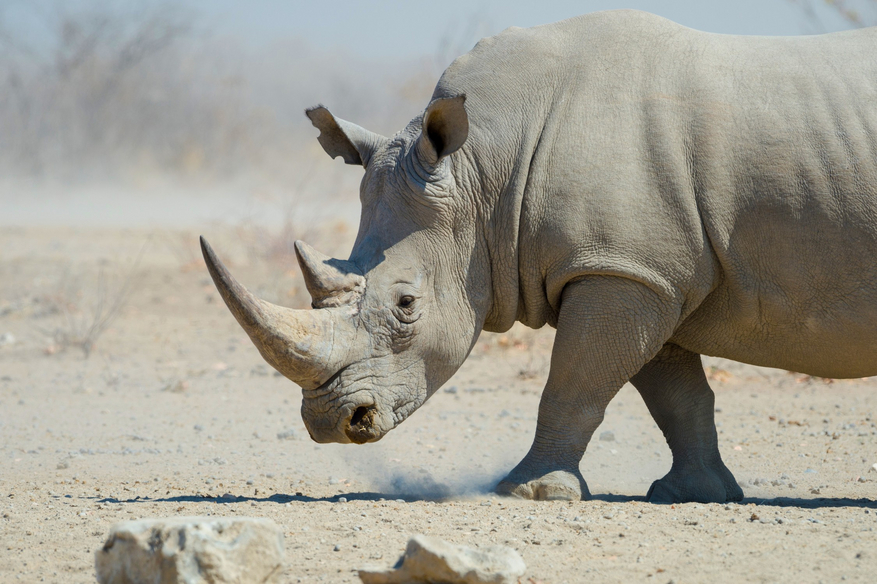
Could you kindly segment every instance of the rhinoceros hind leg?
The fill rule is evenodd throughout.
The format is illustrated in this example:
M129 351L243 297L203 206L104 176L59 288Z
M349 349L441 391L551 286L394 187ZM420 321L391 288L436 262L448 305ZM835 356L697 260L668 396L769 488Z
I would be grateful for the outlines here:
M744 494L722 460L718 448L714 416L714 395L707 382L699 355L669 343L630 380L641 394L654 419L664 434L673 455L673 464L669 474L653 483L646 498L652 503L713 502L719 503L742 500Z
M590 493L583 477L578 470L572 471L556 470L534 478L526 478L516 469L497 485L496 492L501 495L533 500L563 500L574 501L590 499Z

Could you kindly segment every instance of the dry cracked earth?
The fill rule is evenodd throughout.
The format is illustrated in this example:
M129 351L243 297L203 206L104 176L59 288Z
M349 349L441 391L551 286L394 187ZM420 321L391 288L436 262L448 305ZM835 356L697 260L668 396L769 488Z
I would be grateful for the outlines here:
M0 232L0 582L94 582L93 556L113 523L136 518L181 515L259 516L274 519L285 532L287 582L357 582L356 568L393 565L411 534L424 533L473 547L497 543L515 547L529 566L523 583L634 582L875 582L877 573L877 379L827 380L713 359L704 362L716 393L720 447L726 462L744 488L746 499L741 504L654 506L642 501L650 483L670 469L670 453L637 393L628 385L618 394L581 465L595 500L584 502L532 502L494 497L489 489L524 455L530 443L550 352L552 332L515 329L505 335L484 335L460 372L418 412L379 443L370 445L318 445L310 441L299 416L300 390L266 366L219 299L197 255L196 233L134 230L3 228ZM301 282L292 265L260 260L233 229L216 227L205 233L243 281L273 301L301 297Z

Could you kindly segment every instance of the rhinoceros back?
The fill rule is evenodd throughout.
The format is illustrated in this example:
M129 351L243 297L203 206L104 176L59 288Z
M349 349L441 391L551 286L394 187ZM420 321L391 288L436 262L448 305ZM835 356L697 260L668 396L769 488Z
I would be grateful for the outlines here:
M684 301L680 324L673 341L694 351L829 376L877 375L877 135L877 28L809 37L743 37L697 32L648 13L612 10L531 29L511 29L483 41L448 69L436 87L436 96L466 93L472 128L467 149L483 171L486 197L516 243L517 282L509 278L509 298L517 299L516 318L532 326L555 322L563 289L571 280L596 273L630 277Z

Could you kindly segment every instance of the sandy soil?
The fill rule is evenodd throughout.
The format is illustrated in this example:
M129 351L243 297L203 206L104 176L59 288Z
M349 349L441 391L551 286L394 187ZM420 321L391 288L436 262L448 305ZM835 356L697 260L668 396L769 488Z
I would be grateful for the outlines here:
M669 450L634 389L625 387L611 405L598 434L611 431L615 440L595 440L581 464L595 501L536 503L494 497L488 489L527 452L552 341L551 331L485 335L459 373L417 413L378 444L364 446L316 445L310 441L299 416L300 390L267 367L222 304L196 254L195 233L132 230L4 228L0 230L0 582L94 582L93 557L114 522L143 517L182 515L260 516L273 518L285 530L289 582L357 582L357 567L393 564L411 534L425 533L470 546L498 543L516 547L529 567L523 582L872 582L877 581L877 477L876 380L831 381L711 359L705 362L716 393L720 444L726 461L748 496L742 504L654 506L641 501L650 483L670 468ZM206 235L245 283L270 295L295 297L296 273L250 261L234 230L215 228ZM146 240L129 299L85 359L76 337L94 321L95 306L110 307Z

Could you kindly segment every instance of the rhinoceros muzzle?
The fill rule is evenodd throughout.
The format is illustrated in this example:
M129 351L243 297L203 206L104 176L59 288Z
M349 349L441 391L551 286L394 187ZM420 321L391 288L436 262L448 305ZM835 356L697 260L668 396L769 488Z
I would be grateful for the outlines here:
M344 391L337 390L317 396L309 396L310 391L305 391L302 406L302 417L311 438L318 443L350 443L363 444L381 439L388 429L384 427L387 421L381 418L381 409L371 398L365 398L359 391L359 399L334 407L330 404L344 398Z

